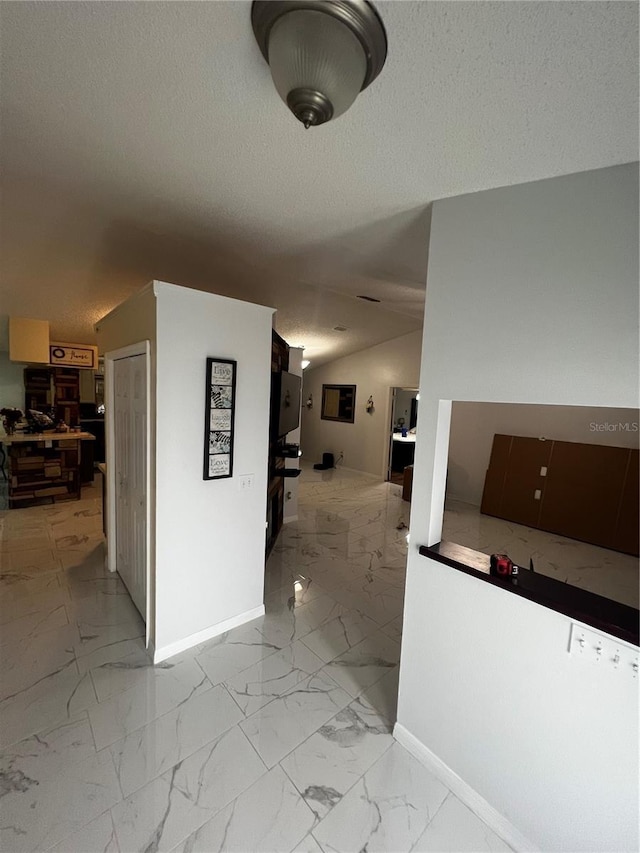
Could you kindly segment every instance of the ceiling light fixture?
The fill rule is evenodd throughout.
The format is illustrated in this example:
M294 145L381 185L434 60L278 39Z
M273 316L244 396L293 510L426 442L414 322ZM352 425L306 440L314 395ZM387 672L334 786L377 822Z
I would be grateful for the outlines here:
M310 360L302 360L301 365L302 369L305 370L310 364L311 363Z
M263 56L269 64L276 89L291 111L306 128L322 124L344 113L355 100L359 92L365 89L378 75L384 66L387 50L386 34L381 20L371 3L364 0L253 0L251 15L253 31Z

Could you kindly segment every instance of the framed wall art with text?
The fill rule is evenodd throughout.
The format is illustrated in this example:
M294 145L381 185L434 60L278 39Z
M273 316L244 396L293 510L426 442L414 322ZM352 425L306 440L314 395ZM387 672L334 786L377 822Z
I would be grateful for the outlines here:
M237 361L210 357L206 361L205 429L204 446L204 462L203 479L207 480L231 477L233 469L233 452L236 374Z

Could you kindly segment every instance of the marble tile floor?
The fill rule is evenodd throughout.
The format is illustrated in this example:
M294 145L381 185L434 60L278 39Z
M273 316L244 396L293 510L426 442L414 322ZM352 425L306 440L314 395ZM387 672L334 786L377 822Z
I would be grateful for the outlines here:
M300 519L284 528L264 573L266 615L153 668L144 652L143 625L119 578L105 572L98 480L77 502L0 512L0 849L7 852L55 850L59 853L130 853L234 851L268 853L287 851L507 851L508 847L393 739L401 632L408 510L395 487L349 472L304 472L300 482Z

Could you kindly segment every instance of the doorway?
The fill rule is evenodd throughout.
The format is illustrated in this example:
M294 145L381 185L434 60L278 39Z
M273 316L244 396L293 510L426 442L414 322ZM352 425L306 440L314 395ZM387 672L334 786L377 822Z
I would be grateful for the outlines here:
M108 565L109 571L117 571L145 622L147 647L150 639L150 566L149 553L150 519L149 486L150 480L149 439L150 409L149 392L150 362L148 341L105 354L107 453L107 521Z
M415 449L417 416L419 396L417 388L393 387L392 392L391 419L389 431L389 446L387 476L387 481L403 486L404 470L408 465L413 465Z

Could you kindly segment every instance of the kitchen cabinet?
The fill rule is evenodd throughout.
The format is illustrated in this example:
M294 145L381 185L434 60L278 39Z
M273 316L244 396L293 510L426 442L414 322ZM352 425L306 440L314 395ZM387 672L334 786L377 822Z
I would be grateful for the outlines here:
M398 434L393 434L392 449L391 470L396 473L402 473L406 467L414 464L416 435L412 434L405 436Z

